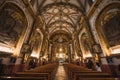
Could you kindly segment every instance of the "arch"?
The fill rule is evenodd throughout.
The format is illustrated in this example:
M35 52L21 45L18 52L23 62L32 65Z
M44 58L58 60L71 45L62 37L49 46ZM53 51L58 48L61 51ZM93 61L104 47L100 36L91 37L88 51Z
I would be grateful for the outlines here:
M59 30L50 35L49 39L52 40L58 38L59 40L60 35L62 37L67 41L72 40L72 36L71 38L70 34L68 34L68 33L64 31Z
M109 55L112 53L110 52L111 50L110 48L117 46L119 46L120 38L116 36L119 34L120 34L120 31L119 24L120 26L119 21L120 19L119 18L120 14L119 16L120 12L120 3L113 3L109 4L103 8L97 17L95 21L95 27L98 34L99 40L102 47L104 51L104 55ZM112 25L115 24L115 20L119 20L117 22L116 29L115 26ZM116 43L115 41L116 38Z
M43 40L44 36L42 32L41 27L45 25L44 24L40 16L37 16L39 17L35 19L33 26L33 30L30 36L30 40L29 43L31 47L32 52L30 53L31 57L40 58L38 57L42 54L40 53L43 45L44 40L43 42Z
M1 36L0 40L1 39L0 41L4 41L1 43L10 47L16 47L21 35L24 33L25 33L25 31L27 27L27 19L25 15L23 10L15 3L9 2L7 2L1 7L0 12L1 12L0 15L1 20L0 21L0 38Z

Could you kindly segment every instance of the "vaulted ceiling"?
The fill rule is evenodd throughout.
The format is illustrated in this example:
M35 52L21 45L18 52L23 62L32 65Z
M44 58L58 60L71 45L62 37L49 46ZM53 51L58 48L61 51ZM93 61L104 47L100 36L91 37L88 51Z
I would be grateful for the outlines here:
M67 32L68 37L70 34L72 38L72 34L76 31L77 27L79 27L79 25L78 24L81 19L81 17L84 13L84 8L82 6L80 1L78 0L40 0L39 3L38 13L42 18L45 23L45 29L49 34L50 36L56 33L56 31L58 35L58 33L60 34L64 34L65 32L65 36Z

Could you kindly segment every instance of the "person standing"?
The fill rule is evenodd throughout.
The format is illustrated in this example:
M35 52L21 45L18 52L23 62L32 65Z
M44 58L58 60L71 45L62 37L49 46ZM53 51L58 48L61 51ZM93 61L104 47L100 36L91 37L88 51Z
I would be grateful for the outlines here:
M96 70L100 72L102 72L100 65L97 61L96 63Z
M93 64L92 60L89 59L87 63L88 70L89 69L93 69L94 65L94 62Z

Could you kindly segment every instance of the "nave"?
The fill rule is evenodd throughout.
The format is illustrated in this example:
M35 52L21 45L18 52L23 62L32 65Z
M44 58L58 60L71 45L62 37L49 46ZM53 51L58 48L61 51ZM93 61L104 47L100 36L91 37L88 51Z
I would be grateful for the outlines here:
M120 78L120 0L0 0L0 76L2 80L6 79L15 80L59 80L61 79L66 80L90 80L88 79L95 80L112 80ZM59 63L63 63L63 65L59 65Z
M17 72L12 76L0 76L0 80L120 80L120 78L116 78L111 75L112 74L97 71L93 70L83 67L79 66L75 64L71 64L67 63L68 64L59 65L58 63L54 63L52 64L48 64L43 66L37 67L33 69L27 71L21 72Z
M62 64L59 64L55 77L55 80L68 80L67 77L67 75L64 68Z

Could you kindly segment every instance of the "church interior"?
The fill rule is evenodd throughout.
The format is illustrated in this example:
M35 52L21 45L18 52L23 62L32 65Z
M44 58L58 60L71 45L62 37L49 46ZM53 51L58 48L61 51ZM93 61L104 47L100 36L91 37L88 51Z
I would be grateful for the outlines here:
M0 0L0 80L120 80L120 0Z

